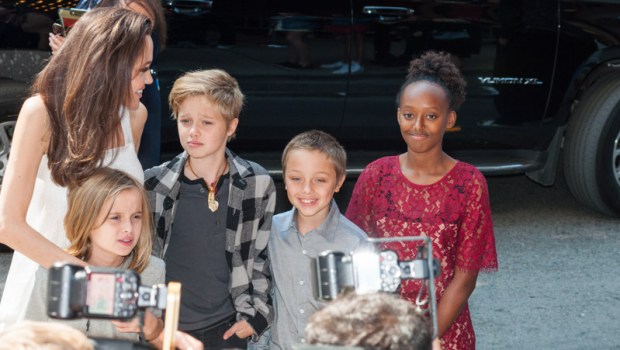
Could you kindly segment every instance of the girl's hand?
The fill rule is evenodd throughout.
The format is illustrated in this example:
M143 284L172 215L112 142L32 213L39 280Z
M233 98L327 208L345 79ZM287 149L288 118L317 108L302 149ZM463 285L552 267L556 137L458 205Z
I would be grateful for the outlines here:
M52 51L52 54L55 54L60 48L64 42L66 38L59 34L56 34L50 33L49 38L49 44Z
M441 343L439 339L440 338L434 338L432 342L432 350L442 350Z
M134 317L134 318L128 321L113 320L111 322L115 327L118 332L125 333L138 333L139 331L139 325L137 317Z
M145 340L149 341L154 339L158 337L162 333L163 327L163 321L155 316L148 310L146 310L143 331ZM122 333L139 333L140 331L138 319L136 316L132 320L128 321L119 321L117 320L111 321L118 331Z
M248 322L244 320L240 320L228 329L224 334L223 339L228 339L232 336L236 334L239 338L244 339L249 337L254 334L254 330L252 326Z
M464 271L457 267L455 270L453 279L446 289L437 307L437 326L438 324L437 335L439 338L443 336L445 332L449 329L454 321L462 311L475 287L477 279L478 273L477 271Z
M204 344L199 340L184 332L177 330L174 335L174 345L175 349L182 350L204 350ZM149 342L158 349L162 349L164 341L164 333L162 330L159 335L154 339Z

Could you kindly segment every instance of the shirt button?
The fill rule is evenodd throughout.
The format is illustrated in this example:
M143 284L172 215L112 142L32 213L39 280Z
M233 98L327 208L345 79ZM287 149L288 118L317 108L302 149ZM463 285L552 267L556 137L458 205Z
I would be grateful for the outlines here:
M200 192L203 193L205 192L204 188L200 188Z
M306 339L305 338L301 338L300 341L302 343L306 343Z
M307 254L307 250L302 250L302 254L306 255Z
M304 309L300 309L299 311L302 315L303 314L305 313Z
M304 285L304 281L302 280L300 281L299 282L300 285Z

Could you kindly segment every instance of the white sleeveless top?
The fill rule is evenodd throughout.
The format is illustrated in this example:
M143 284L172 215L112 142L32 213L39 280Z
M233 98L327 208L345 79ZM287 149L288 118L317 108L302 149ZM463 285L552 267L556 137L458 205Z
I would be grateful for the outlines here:
M32 197L27 214L27 221L30 226L55 244L63 248L68 247L69 243L65 233L63 223L67 208L67 189L56 184L52 179L50 170L47 165L48 161L47 155L44 155L41 160ZM39 265L18 252L14 252L10 268L5 285L0 306L0 331L8 326L24 319L25 314L34 283L35 273ZM121 125L124 136L125 145L121 147L107 150L102 165L123 171L144 183L144 177L143 170L135 152L129 114L125 108L121 112Z

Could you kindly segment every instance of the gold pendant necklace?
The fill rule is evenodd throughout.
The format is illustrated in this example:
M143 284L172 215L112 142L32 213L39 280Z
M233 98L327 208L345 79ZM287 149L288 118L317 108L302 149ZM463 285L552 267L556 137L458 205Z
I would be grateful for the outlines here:
M216 187L216 183L213 183L209 186L207 183L207 187L209 191L208 196L208 206L211 211L214 212L219 208L219 203L216 199L215 201Z
M191 165L190 157L188 157L187 162L188 167L192 174L196 177L202 179L206 183L208 190L208 199L207 197L208 208L213 212L217 211L219 207L219 203L215 197L217 190L216 185L221 175L222 174L218 175L214 182L210 184L208 183L201 177L196 174ZM227 170L225 165L223 173Z

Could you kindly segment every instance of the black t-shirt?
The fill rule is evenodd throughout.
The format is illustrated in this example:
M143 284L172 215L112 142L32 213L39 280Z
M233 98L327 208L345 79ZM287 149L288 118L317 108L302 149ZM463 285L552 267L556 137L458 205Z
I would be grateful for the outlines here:
M180 178L181 186L171 232L170 242L165 255L166 269L166 282L177 281L182 282L182 290L179 323L179 329L184 331L200 329L214 324L236 313L229 291L230 272L225 258L226 236L226 215L228 208L227 204L229 193L229 175L221 176L216 187L216 198L220 207L213 213L208 207L208 189L203 180L189 180L182 174Z

